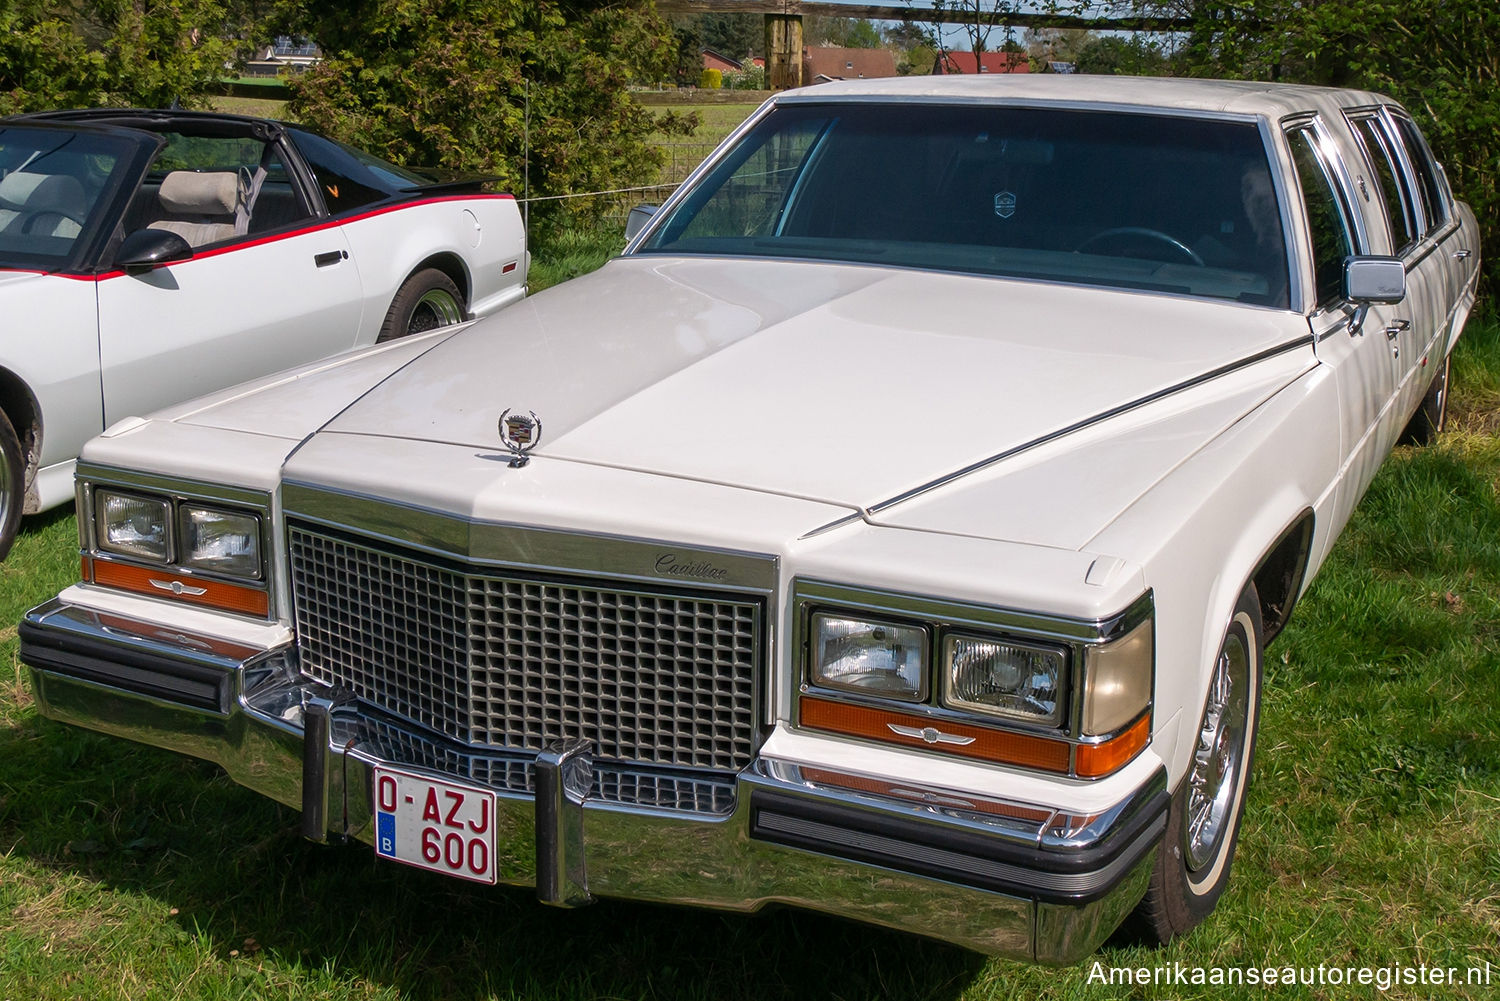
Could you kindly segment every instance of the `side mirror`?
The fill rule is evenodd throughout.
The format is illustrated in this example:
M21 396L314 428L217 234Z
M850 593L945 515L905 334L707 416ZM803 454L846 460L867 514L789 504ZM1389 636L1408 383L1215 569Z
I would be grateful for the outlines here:
M1345 300L1357 305L1392 304L1401 302L1406 296L1406 267L1400 259L1392 257L1364 256L1351 256L1344 260L1343 288Z
M1360 335L1371 305L1400 303L1407 295L1405 264L1398 258L1374 256L1351 256L1344 259L1343 284L1344 299L1354 307L1347 324L1347 331L1351 337Z
M625 237L627 243L634 239L646 226L660 206L654 205L638 205L630 210L627 219L625 229Z
M184 238L173 232L148 228L136 231L125 238L115 254L114 266L129 273L140 273L162 265L183 261L193 257L193 249Z

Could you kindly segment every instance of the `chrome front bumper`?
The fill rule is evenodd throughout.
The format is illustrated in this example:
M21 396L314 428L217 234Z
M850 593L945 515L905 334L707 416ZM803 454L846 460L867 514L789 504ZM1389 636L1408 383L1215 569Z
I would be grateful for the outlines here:
M497 848L501 882L535 887L542 902L567 907L599 896L749 911L780 902L920 934L988 953L1059 964L1075 962L1094 951L1143 896L1165 824L1168 785L1162 768L1113 808L1081 817L1043 807L759 756L736 776L718 776L593 761L586 744L551 748L537 756L454 745L300 678L292 647L259 650L54 600L29 612L20 626L21 658L30 666L38 705L54 719L215 761L238 783L303 812L303 833L317 841L353 839L373 845L372 768L384 763L491 788L500 796Z

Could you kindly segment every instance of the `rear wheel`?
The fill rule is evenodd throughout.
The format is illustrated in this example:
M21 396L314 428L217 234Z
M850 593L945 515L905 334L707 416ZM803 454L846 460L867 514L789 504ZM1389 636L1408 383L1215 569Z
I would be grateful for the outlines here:
M1258 598L1253 583L1241 594L1212 668L1208 692L1198 725L1189 769L1171 799L1168 824L1147 892L1135 915L1147 936L1163 943L1193 928L1212 912L1227 883L1241 821L1258 723L1262 674L1262 620Z
M1402 433L1398 443L1421 446L1432 443L1445 426L1450 369L1450 357L1445 357L1421 404Z
M26 467L22 455L19 440L12 425L4 414L0 412L0 559L4 559L11 548L18 530L23 506L26 475Z
M415 273L404 282L393 299L377 340L383 342L411 334L421 333L463 321L466 317L462 294L455 283L445 274L437 269L427 268Z

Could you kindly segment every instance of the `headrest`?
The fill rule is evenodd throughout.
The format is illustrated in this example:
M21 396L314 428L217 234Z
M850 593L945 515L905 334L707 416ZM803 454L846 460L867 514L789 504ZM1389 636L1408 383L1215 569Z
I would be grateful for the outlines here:
M33 212L59 212L77 217L82 216L86 208L83 187L76 178L65 175L52 175L15 171L0 179L0 207Z
M200 172L182 170L168 173L160 184L159 199L166 211L189 215L232 215L239 201L240 187L240 174L234 171Z

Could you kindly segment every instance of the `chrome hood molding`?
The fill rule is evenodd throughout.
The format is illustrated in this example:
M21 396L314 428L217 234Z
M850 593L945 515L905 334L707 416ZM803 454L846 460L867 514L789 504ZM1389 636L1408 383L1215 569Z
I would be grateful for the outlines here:
M1257 308L1123 292L840 265L776 262L624 258L568 284L567 294L544 293L442 341L326 424L325 433L435 442L503 456L496 422L504 409L534 411L546 424L546 437L531 454L534 463L563 460L715 483L866 509L975 465L1239 365L1306 337L1306 323L1291 314Z

